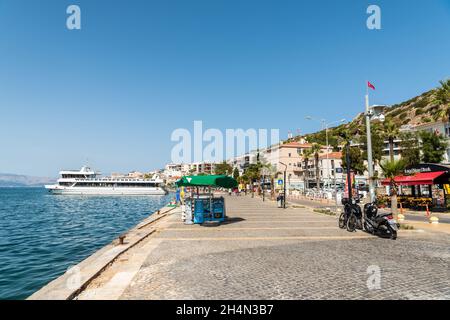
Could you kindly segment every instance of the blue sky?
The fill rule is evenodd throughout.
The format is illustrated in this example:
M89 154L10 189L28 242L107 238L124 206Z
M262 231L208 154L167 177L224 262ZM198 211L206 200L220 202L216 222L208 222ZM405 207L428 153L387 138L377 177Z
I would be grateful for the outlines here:
M140 1L72 0L44 0L40 1L0 0L0 172L53 176L62 168L79 168L88 158L91 165L105 172L155 169L170 161L171 133L176 128L192 129L194 120L202 120L206 128L279 128L283 139L289 130L305 133L319 129L319 124L303 119L308 115L332 121L343 118L351 119L363 109L366 78L378 87L371 95L371 104L393 104L410 98L438 85L438 81L450 76L450 0L416 1L359 1L177 0ZM70 31L66 28L66 7L71 4L79 5L82 12L82 30ZM382 11L382 30L372 31L366 28L366 10L369 4L378 4Z

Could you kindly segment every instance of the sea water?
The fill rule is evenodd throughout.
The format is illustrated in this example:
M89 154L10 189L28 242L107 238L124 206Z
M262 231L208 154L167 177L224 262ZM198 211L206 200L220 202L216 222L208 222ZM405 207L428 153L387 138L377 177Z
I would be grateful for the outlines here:
M174 197L170 194L165 196L85 196L51 195L43 188L0 188L0 299L22 299L26 298L49 282L62 274L70 267L78 263L165 205Z

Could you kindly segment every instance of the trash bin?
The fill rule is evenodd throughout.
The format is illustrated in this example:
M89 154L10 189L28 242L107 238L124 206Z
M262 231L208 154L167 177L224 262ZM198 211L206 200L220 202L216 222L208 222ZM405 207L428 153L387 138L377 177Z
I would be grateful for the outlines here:
M278 195L277 200L277 204L278 208L282 208L283 206L283 202L284 198L283 195Z

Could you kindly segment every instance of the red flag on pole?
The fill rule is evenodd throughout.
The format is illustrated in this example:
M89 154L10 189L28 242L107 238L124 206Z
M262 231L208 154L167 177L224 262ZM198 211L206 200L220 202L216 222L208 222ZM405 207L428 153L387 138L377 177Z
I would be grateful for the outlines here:
M369 82L368 83L368 87L374 90L375 90L375 86Z

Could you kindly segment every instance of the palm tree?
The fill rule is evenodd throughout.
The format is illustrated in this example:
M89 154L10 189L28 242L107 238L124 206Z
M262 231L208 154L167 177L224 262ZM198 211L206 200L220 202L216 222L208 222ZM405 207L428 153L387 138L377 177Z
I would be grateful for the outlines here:
M218 175L231 175L233 170L233 167L225 161L223 161L223 162L216 165L214 171L215 174Z
M389 144L389 149L390 149L389 153L390 157L390 161L393 162L394 160L394 140L398 137L399 133L399 129L396 123L395 123L391 120L389 120L384 123L383 130L383 134L384 138L388 140Z
M441 120L444 121L448 121L450 117L450 79L444 81L440 81L441 87L439 87L436 91L434 103L435 103L439 106L438 111L434 116L435 120L437 121Z
M248 168L245 170L245 174L246 174L250 181L251 187L252 197L254 197L254 182L259 180L261 176L261 168L262 166L260 162L259 162L255 164L250 164ZM258 183L258 194L260 191L260 186Z
M321 150L321 145L314 143L311 149L313 154L314 154L315 166L316 183L317 189L320 189L320 177L319 158L319 154Z
M380 164L384 174L384 176L390 180L390 187L391 205L391 209L394 217L397 221L398 216L397 199L397 195L398 191L396 182L395 181L395 177L403 173L404 167L405 169L405 164L404 160L395 160L393 161L385 161Z
M313 153L312 149L308 149L303 152L303 157L305 164L304 181L304 187L306 192L306 190L308 185L307 180L309 176L309 168L308 170L309 163L309 159L313 154Z
M240 183L244 185L244 191L246 195L247 193L247 185L249 181L249 180L248 176L244 173L243 175L238 178Z
M280 173L277 169L278 168L270 163L264 163L263 166L266 170L265 170L268 175L270 179L271 189L271 200L274 200L275 198L275 190L274 181L276 176Z
M238 180L238 179L240 175L239 169L236 167L233 169L233 178L237 180Z

